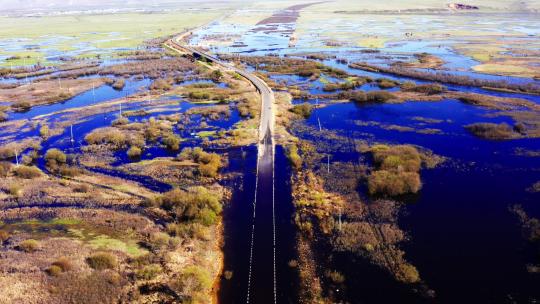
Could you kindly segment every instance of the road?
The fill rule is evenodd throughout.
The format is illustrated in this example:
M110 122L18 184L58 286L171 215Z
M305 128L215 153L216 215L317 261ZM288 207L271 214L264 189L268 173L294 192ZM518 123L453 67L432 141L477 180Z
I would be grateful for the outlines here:
M274 94L270 87L262 80L249 72L222 61L218 58L185 44L182 40L191 33L185 33L168 41L165 45L179 52L191 54L196 57L205 58L226 70L236 72L254 85L261 97L261 108L258 137L257 170L256 174L255 189L252 206L252 218L249 225L246 229L250 229L251 238L247 250L249 250L248 272L245 282L245 289L241 300L247 303L262 303L274 304L278 303L278 296L286 291L277 292L276 249L277 236L276 229L275 169L274 114ZM282 255L277 263L284 264Z
M166 44L170 47L180 52L193 54L205 58L210 61L221 66L226 69L237 73L252 83L260 94L261 96L261 114L259 128L259 144L260 146L269 135L272 140L270 144L273 145L274 119L274 94L270 87L262 80L246 70L240 69L228 63L222 61L218 58L210 54L201 51L193 47L183 44L182 41L187 34L183 34L173 39L169 40Z

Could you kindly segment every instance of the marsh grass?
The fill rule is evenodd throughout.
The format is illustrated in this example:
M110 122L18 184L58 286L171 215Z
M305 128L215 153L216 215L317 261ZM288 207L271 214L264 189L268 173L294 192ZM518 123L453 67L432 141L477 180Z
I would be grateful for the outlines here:
M498 124L492 123L476 123L465 126L466 129L474 135L486 139L495 140L499 140L510 139L516 137L516 133L514 131L512 127L505 123Z
M422 185L419 174L422 163L422 159L421 155L415 147L402 145L397 146L375 145L370 149L376 169L372 171L368 178L368 189L371 194L380 194L394 196L410 193L415 193L419 191Z

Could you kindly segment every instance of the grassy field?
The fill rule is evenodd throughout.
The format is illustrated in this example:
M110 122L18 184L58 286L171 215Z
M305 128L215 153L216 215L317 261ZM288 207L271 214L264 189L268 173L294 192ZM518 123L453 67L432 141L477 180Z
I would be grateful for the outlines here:
M20 55L21 59L7 61L1 60L0 65L5 66L29 65L38 62L47 62L47 57L58 55L90 56L100 53L120 49L133 49L140 45L145 40L177 33L189 28L200 26L217 18L227 11L173 11L168 13L134 13L99 15L86 15L35 17L0 17L0 59ZM33 46L33 50L28 50L28 46Z

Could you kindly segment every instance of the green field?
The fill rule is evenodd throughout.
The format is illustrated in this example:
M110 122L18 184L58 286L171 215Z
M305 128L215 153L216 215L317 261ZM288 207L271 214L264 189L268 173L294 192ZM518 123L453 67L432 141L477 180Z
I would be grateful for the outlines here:
M165 36L181 32L186 29L203 25L217 18L226 12L206 11L184 11L180 10L166 13L131 13L96 15L84 15L33 17L0 17L0 58L5 58L18 55L22 58L8 61L1 60L0 65L5 66L31 65L40 62L47 64L47 57L57 54L70 55L77 57L92 57L97 54L108 53L120 49L132 49L136 48L148 39ZM10 39L10 43L5 43L5 39ZM28 50L28 46L32 46L33 50ZM9 44L9 48L5 46Z

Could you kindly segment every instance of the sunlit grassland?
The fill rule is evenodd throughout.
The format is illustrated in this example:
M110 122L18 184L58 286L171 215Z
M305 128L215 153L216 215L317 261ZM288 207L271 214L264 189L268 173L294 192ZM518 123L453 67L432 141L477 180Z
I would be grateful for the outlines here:
M50 16L44 17L0 17L0 41L6 39L17 39L15 43L10 43L10 48L19 50L0 50L2 55L6 57L12 56L29 57L24 59L11 60L12 65L34 64L38 61L44 62L51 51L67 52L72 51L79 51L78 56L91 56L101 52L117 49L133 49L140 45L146 40L181 32L188 28L193 28L209 22L227 12L225 11L173 11L168 13L131 13L96 15ZM39 49L28 51L23 47L29 45L38 45ZM3 60L0 65L9 66L10 62Z
M46 221L34 219L21 221L6 225L0 224L0 227L9 231L24 231L32 234L34 238L38 239L50 237L50 236L76 239L86 243L93 248L103 250L111 250L120 251L134 257L145 254L147 251L140 246L136 237L128 232L121 236L116 233L109 233L103 227L99 228L84 223L83 220L75 218L54 218Z

